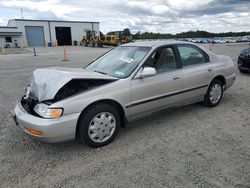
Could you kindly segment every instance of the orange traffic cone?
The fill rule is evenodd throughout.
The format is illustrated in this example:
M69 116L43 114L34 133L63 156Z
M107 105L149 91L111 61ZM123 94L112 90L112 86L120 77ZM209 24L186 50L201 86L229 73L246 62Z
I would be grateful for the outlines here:
M68 61L67 56L66 46L64 46L64 59L61 61Z

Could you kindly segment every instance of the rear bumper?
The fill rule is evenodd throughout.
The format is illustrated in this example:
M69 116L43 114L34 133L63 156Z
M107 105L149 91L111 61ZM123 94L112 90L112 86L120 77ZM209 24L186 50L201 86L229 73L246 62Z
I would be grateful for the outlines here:
M36 139L37 139L44 142L53 143L60 142L73 139L75 138L75 134L77 122L79 117L80 113L68 114L56 119L46 119L34 116L25 111L20 102L18 101L16 105L12 111L12 115L14 120L18 127L19 127L25 132ZM27 129L32 129L40 131L44 132L42 136L35 135L27 131Z

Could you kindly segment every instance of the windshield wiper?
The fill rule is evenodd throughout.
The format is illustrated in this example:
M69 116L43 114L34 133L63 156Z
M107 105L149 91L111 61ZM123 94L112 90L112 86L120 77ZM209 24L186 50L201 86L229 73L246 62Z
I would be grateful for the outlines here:
M94 70L94 72L100 73L105 75L109 75L107 73L99 71Z
M104 72L94 70L94 72L100 73L106 75L116 78L118 78L119 80L119 78L108 74Z

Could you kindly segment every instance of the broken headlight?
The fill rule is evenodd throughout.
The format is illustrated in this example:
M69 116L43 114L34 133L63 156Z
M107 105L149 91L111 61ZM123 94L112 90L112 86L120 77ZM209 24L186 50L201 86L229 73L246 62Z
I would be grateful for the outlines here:
M49 118L54 119L52 118L57 118L61 117L63 113L63 109L61 108L49 108L49 106L45 104L41 103L39 104L38 104L34 107L34 111L39 115L44 118Z

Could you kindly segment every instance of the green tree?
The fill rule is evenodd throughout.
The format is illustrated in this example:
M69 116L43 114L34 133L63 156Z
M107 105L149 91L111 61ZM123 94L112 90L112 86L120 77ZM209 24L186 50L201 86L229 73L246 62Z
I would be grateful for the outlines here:
M129 28L125 28L123 31L125 36L130 36L131 34L131 33Z

